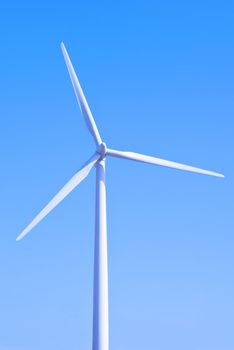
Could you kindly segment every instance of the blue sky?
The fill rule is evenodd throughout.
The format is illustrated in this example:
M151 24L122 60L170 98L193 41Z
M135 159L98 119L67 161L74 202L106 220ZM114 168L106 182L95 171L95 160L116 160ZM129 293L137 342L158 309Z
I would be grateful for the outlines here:
M0 350L37 350L90 349L92 324L92 289L95 171L70 196L23 241L16 243L15 239L18 234L93 152L94 144L86 129L77 105L59 46L64 41L73 62L103 138L110 147L153 155L221 172L227 176L224 180L108 158L107 169L107 182L110 301L110 349L115 350L172 350L230 350L234 348L233 326L234 318L234 293L233 180L233 110L234 53L233 44L233 3L229 1L120 1L112 3L105 1L42 1L36 3L27 1L2 3L0 13L1 53L0 158L1 164L0 181L1 185L0 264L1 287L0 292Z

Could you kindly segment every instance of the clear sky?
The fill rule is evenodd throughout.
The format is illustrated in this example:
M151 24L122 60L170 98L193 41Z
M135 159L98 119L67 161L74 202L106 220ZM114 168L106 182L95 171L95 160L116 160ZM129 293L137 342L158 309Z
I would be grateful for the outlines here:
M94 145L79 111L60 49L60 41L64 41L73 62L103 138L110 147L153 155L225 173L225 180L115 159L107 159L107 182L110 302L110 350L234 350L234 294L233 167L234 126L233 115L234 48L233 41L234 19L234 6L232 1L105 1L23 1L2 2L0 14L1 51L0 120L0 182L1 186L0 209L1 214L0 233L0 350L60 350L91 349L92 327L92 271L93 267L95 171L22 242L15 242L16 236L94 151Z

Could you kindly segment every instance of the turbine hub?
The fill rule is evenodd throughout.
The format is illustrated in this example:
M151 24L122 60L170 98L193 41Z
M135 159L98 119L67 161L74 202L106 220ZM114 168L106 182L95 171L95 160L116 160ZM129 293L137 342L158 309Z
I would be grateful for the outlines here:
M100 154L102 160L103 159L104 159L106 155L107 151L107 147L105 143L104 142L102 143L98 146L97 152Z

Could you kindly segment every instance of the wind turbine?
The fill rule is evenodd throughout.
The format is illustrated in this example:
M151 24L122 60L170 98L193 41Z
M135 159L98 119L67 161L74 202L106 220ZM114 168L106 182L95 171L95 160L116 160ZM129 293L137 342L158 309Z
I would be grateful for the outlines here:
M96 147L95 153L92 156L84 165L65 185L52 199L20 234L16 240L19 241L26 235L46 216L77 186L87 177L93 167L96 167L96 202L95 235L94 262L93 310L93 350L109 350L109 345L108 296L108 272L107 249L106 205L105 163L105 161L108 156L147 163L182 170L208 175L219 177L224 177L223 175L216 172L205 170L195 167L162 159L131 152L125 152L107 148L101 137L89 107L72 64L66 49L62 42L61 47L66 64L73 86L79 106L87 127L94 140Z

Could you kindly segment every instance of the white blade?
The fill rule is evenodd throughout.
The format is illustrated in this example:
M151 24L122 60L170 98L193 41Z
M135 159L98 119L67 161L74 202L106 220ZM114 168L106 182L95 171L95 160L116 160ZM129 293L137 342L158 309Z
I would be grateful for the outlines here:
M22 239L33 228L46 216L67 196L70 192L86 178L93 167L97 161L100 157L100 155L99 154L95 154L86 164L86 165L77 172L66 184L41 211L33 220L21 233L17 238L16 240L18 241Z
M219 177L223 177L225 176L216 172L205 170L195 167L175 162L153 157L131 152L125 152L107 149L107 155L109 155L115 157L126 159L143 162L152 164L162 166L188 171L202 174L214 176Z
M61 47L66 64L69 73L73 86L78 102L81 112L84 118L89 131L94 138L95 142L97 146L101 144L102 142L100 135L93 117L85 97L78 79L70 59L64 44L62 43L61 42Z

